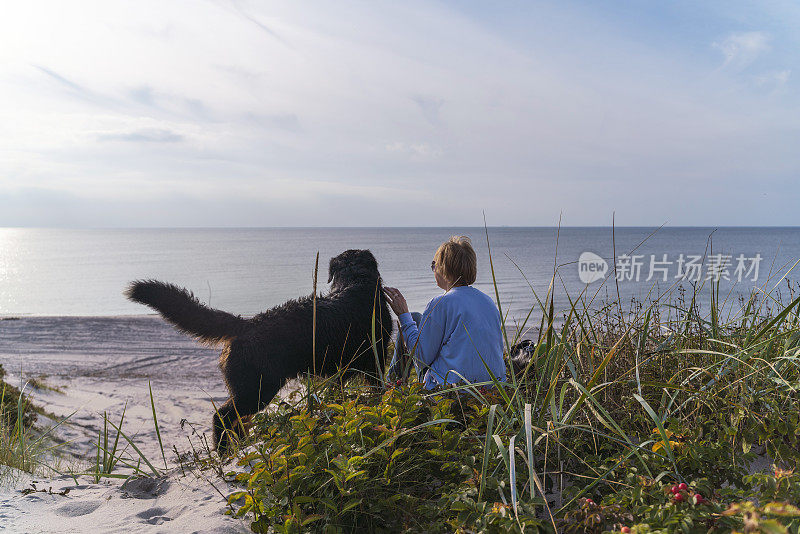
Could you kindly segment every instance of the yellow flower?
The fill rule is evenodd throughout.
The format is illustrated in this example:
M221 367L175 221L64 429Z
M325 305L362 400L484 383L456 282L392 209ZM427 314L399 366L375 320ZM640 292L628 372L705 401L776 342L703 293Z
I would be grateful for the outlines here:
M492 513L500 513L507 508L507 506L500 502L495 502L492 509Z
M664 441L659 441L652 446L652 451L655 453L661 449L666 447ZM683 444L680 442L670 440L669 442L671 450L676 450L680 448Z
M676 434L668 429L664 429L664 433L666 437L669 441L670 446L672 450L680 449L684 443L685 439L685 436L681 434ZM665 444L663 440L654 443L652 447L652 452L658 452L660 449L665 448ZM651 433L660 435L658 428L654 428ZM670 439L674 436L675 440Z
M673 436L673 432L668 429L665 429L664 432L667 438L671 438ZM654 428L652 431L653 434L658 434L660 433L658 428Z
M774 471L775 477L779 479L792 476L794 474L794 470L787 470L780 468L776 466L772 466L774 467Z

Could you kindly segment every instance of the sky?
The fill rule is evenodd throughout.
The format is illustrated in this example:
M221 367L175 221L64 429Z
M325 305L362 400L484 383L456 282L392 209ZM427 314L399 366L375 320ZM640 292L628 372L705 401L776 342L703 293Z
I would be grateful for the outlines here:
M241 226L473 226L488 225L553 226L611 225L640 226L800 225L800 4L793 1L554 2L389 2L101 1L51 2L5 1L0 19L0 226L88 227Z

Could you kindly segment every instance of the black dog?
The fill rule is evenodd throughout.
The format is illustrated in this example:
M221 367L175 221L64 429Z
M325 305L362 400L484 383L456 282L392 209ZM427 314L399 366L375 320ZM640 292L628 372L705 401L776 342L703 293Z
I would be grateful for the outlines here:
M526 339L512 346L509 353L513 371L519 378L527 368L534 355L536 348L536 343L530 340Z
M330 293L316 299L316 359L312 353L312 323L313 305L312 296L290 301L248 319L210 308L201 303L188 291L173 285L155 281L135 281L124 294L130 299L153 308L180 330L206 343L223 345L219 364L231 397L214 413L213 424L215 444L222 453L228 450L229 440L226 430L239 434L242 429L238 416L249 416L264 408L287 380L303 372L314 372L325 377L345 368L348 375L358 370L374 380L378 363L373 350L373 317L374 321L374 339L381 366L384 365L392 327L391 313L385 300L377 263L370 250L349 250L329 260L329 283L333 282Z

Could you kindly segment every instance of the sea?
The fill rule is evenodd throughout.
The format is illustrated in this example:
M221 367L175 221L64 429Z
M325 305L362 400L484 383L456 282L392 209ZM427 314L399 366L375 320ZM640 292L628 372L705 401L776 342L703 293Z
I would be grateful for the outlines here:
M475 286L497 300L509 324L537 324L549 289L553 285L556 311L561 313L579 298L596 308L605 302L619 299L625 304L675 296L678 290L699 292L701 306L708 306L712 286L717 286L722 301L733 306L752 291L789 293L789 285L799 279L800 227L493 227L485 228L177 228L155 229L58 229L0 228L0 317L108 317L149 315L152 310L124 299L123 291L133 279L158 279L188 288L202 301L216 308L248 317L290 299L312 294L316 259L319 255L317 291L326 292L329 259L347 249L369 249L376 256L384 283L400 289L412 310L423 310L428 301L440 293L429 266L437 246L454 234L470 236L478 258L478 277Z

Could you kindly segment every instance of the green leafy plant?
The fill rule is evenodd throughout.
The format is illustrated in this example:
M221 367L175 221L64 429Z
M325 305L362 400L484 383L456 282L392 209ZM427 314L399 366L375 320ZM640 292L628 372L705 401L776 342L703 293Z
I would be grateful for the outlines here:
M424 394L420 383L413 384L378 392L365 388L319 391L322 401L312 413L305 406L293 407L283 403L275 413L262 414L256 422L257 442L238 462L248 468L236 477L247 487L229 497L230 503L240 503L237 515L252 514L254 532L265 532L269 527L285 531L308 529L327 532L378 531L450 531L451 527L479 523L504 531L502 525L541 525L529 505L509 515L509 507L477 502L479 485L497 501L501 500L499 492L504 483L489 474L499 467L500 458L491 454L484 468L483 435L486 431L483 406L456 394L435 399Z

